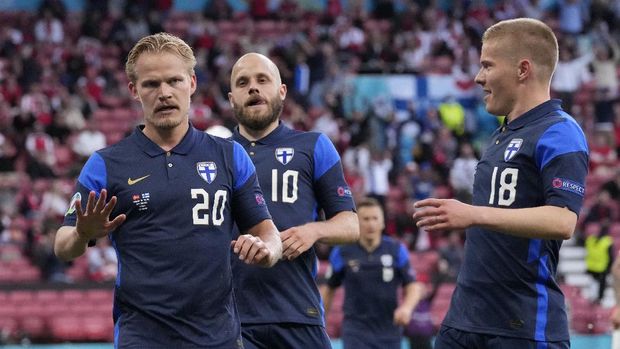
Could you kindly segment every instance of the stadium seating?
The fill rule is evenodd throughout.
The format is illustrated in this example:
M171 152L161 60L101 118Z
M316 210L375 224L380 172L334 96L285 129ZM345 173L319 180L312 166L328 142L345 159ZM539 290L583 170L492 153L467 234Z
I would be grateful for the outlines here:
M26 336L35 342L53 339L57 341L111 341L113 337L112 304L112 291L101 289L83 290L70 289L61 291L53 290L30 290L0 291L0 331L11 337Z

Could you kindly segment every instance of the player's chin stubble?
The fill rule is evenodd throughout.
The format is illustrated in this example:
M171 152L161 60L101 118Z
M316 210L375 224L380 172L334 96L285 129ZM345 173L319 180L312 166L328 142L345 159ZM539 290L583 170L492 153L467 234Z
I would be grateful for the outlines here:
M283 101L278 98L275 98L268 102L269 109L265 115L256 114L252 115L246 111L243 106L236 103L234 103L233 109L235 117L240 124L249 129L259 131L264 129L274 122L278 120L283 108Z

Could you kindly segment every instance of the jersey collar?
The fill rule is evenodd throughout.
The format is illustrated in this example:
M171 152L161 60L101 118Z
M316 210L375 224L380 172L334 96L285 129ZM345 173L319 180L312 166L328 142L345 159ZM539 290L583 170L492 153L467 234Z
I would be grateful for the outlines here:
M288 128L280 121L279 122L278 127L266 136L254 142L255 143L266 145L275 145L279 144L281 140L280 135L286 132ZM243 146L253 143L240 134L239 130L239 126L236 126L233 131L233 134L232 138Z
M143 134L144 125L138 125L134 130L132 137L139 147L143 151L149 156L153 157L166 153L162 148ZM196 137L199 131L195 129L190 122L189 128L180 143L173 148L170 152L182 155L188 154L195 142Z
M552 99L544 102L523 114L517 118L513 121L508 123L505 121L508 119L504 119L504 126L511 130L515 130L521 128L526 125L537 119L545 116L554 111L562 110L561 105L561 100L557 99Z

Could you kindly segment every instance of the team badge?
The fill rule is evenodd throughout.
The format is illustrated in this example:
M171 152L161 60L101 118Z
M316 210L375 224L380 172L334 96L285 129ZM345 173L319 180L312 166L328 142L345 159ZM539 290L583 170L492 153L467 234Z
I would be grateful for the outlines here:
M68 210L67 211L64 216L68 216L74 213L76 209L75 205L77 200L81 200L81 194L80 192L76 192L71 199Z
M359 272L360 268L360 263L358 260L352 259L354 260L349 260L347 264L348 264L349 268L351 268L352 272L356 273Z
M506 148L504 154L504 158L505 162L507 162L511 160L516 154L519 150L523 142L523 139L517 138L513 139L512 139Z
M200 162L196 164L196 167L197 171L201 178L203 178L207 183L211 184L215 179L217 175L217 167L215 163L210 161L206 162Z
M288 164L292 159L294 155L294 149L290 147L285 147L287 148L276 148L275 153L276 159L281 163L284 165Z
M393 264L393 259L392 255L388 254L382 254L380 258L381 262L384 267L391 267Z

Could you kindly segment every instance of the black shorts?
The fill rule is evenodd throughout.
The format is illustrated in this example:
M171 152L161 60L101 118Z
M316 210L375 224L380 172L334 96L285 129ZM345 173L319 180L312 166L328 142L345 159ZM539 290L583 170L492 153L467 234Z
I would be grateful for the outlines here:
M437 349L570 349L570 341L547 342L543 342L526 339L468 332L463 331L442 325L435 341L434 348Z
M292 323L277 323L275 324L250 324L242 325L242 336L244 349L279 349L302 348L331 349L331 342L323 326Z

